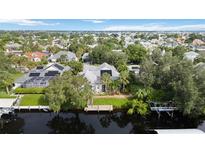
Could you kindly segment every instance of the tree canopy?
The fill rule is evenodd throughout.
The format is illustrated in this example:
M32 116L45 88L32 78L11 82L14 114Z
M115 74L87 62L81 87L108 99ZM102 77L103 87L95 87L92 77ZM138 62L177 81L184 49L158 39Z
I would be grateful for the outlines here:
M112 51L108 46L102 45L98 45L100 46L95 47L91 53L90 54L90 59L93 64L101 64L105 62L109 64L113 65L119 70L121 70L126 69L122 66L126 66L127 60L127 55L125 53L121 52Z
M205 85L202 79L204 71L196 71L194 66L192 62L185 60L183 60L177 56L174 56L168 52L163 55L160 54L156 51L142 62L142 67L140 71L139 80L145 87L152 88L156 91L156 90L160 91L161 90L164 94L160 96L161 101L167 101L171 100L175 102L176 106L185 114L202 114L202 109L204 112L205 106L205 98L202 94L202 89L205 88ZM200 105L201 109L198 107Z
M74 108L77 109L82 109L86 104L89 99L91 99L92 95L92 90L87 80L82 76L74 76L72 72L68 71L69 72L63 72L65 73L61 76L56 77L54 80L52 80L46 90L45 94L46 98L49 102L49 106L55 111L53 112L59 112L62 108L62 110L66 110Z
M128 56L128 62L131 63L137 64L141 63L144 58L145 58L147 54L147 50L141 45L139 44L135 44L133 45L129 45L124 51Z

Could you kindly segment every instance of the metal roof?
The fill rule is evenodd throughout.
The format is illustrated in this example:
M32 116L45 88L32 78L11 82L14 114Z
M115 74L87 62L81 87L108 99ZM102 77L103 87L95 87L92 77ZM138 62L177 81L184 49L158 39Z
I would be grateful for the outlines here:
M159 134L203 134L205 133L201 130L197 129L156 129L155 131Z

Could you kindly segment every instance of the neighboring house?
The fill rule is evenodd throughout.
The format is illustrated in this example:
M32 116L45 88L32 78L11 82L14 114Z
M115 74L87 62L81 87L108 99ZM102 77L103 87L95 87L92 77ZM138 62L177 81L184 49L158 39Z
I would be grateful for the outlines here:
M77 57L76 57L75 53L68 51L61 51L55 54L50 56L48 59L49 62L56 62L61 56L66 55L67 62L68 61L77 61Z
M30 61L39 62L45 57L47 57L48 54L41 52L37 52L39 51L35 52L27 52L25 55Z
M196 40L193 40L192 44L196 46L200 45L198 46L203 45L205 44L205 42L199 39L194 39Z
M21 50L11 50L7 49L6 52L6 54L11 54L17 56L22 56L23 55L23 51Z
M205 69L205 63L204 62L200 62L193 67L198 71L204 71Z
M89 53L84 53L82 57L82 61L85 63L90 62L90 60Z
M65 67L57 63L53 63L52 65L51 63L45 66L39 66L34 69L33 69L26 74L24 76L17 79L14 84L14 88L20 87L24 88L35 87L47 87L49 84L49 80L53 79L56 75L60 75L65 71L72 69L68 66Z
M204 53L205 51L205 46L195 46L194 49L200 53Z
M118 79L120 74L119 73L114 66L112 66L106 63L104 63L98 66L91 65L85 64L84 65L83 72L79 73L81 74L89 81L91 86L92 86L92 90L97 93L100 93L105 91L105 86L102 84L101 79L102 75L105 73L109 73L111 75L111 79L114 80Z
M193 62L195 59L196 58L200 55L199 54L193 51L188 52L184 53L184 59L185 59L189 60Z
M136 76L139 75L140 70L140 66L138 65L128 65L128 69L129 71L134 73Z
M57 45L61 44L61 40L59 39L55 39L52 41L52 45Z
M111 51L116 52L120 52L118 53L122 52L122 49L114 49Z
M22 45L18 43L10 42L7 44L6 43L6 47L5 45L6 49L8 49L9 51L14 50L19 50Z
M92 45L88 45L88 47L92 48L92 49L96 47L97 45L98 47L98 44L94 44Z

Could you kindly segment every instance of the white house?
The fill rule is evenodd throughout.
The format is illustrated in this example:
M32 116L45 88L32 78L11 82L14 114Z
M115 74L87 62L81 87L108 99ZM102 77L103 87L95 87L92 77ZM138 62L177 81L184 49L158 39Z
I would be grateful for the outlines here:
M78 60L75 54L75 53L68 51L61 51L55 54L50 56L48 59L49 62L56 62L62 55L66 55L67 60L70 61L77 61Z
M195 58L196 58L200 55L199 54L193 51L188 52L184 53L184 59L185 59L189 60L193 62Z
M83 72L79 73L81 74L89 81L91 86L92 86L93 91L97 93L100 93L105 91L105 86L102 84L101 79L102 75L105 73L111 74L110 75L112 80L114 80L118 79L120 74L119 73L114 66L112 66L106 63L104 63L98 66L91 65L85 64L84 63Z

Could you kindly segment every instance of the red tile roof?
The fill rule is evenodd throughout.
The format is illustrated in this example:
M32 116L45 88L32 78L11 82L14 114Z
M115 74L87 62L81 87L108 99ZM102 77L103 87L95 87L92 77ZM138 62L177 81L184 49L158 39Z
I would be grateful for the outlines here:
M32 59L37 58L42 59L42 58L47 56L48 55L42 52L37 51L35 52L28 52L24 55L30 60L34 60Z

